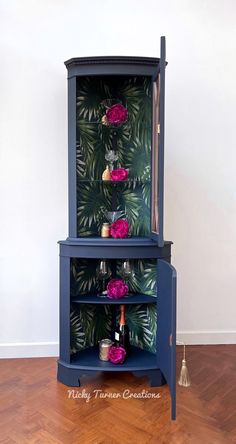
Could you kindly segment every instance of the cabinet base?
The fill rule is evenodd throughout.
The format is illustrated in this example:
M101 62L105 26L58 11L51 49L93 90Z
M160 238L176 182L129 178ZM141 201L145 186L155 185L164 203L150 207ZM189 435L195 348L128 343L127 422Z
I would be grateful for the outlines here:
M91 370L75 368L69 367L66 363L58 362L57 378L59 382L63 383L65 385L72 387L80 387L81 383L80 378L84 375L94 375L99 371L97 370ZM166 384L165 378L159 369L148 369L146 370L138 370L132 371L133 375L137 377L141 377L146 376L149 378L149 382L151 387L158 387L162 385ZM119 371L117 368L117 374Z

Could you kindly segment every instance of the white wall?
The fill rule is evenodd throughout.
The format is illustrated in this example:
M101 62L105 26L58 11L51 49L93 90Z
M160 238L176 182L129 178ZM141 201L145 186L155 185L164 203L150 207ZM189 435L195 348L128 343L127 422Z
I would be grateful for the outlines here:
M236 342L236 288L235 284L236 244L236 178L235 121L236 37L235 33L236 5L235 0L178 0L122 0L118 2L70 0L17 1L1 0L1 58L0 81L1 92L0 111L1 172L0 265L1 280L0 319L0 351L2 356L33 356L57 354L58 344L58 240L67 237L67 123L66 70L62 61L75 56L114 55L159 56L159 37L166 34L167 42L166 121L165 225L165 238L174 240L173 261L178 271L178 321L179 339L184 338L190 343Z

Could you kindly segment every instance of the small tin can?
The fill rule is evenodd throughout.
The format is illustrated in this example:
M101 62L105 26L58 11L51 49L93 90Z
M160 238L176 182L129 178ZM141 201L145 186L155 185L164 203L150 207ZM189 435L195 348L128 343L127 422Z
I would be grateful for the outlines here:
M108 356L109 350L113 343L110 339L104 339L100 341L99 346L99 359L103 361L108 361Z
M110 227L109 223L103 223L101 231L101 237L107 238L110 237Z

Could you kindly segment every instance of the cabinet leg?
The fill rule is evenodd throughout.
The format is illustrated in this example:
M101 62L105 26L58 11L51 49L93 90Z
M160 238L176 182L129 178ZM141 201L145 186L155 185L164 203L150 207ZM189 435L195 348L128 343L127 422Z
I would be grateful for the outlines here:
M174 390L171 394L171 418L172 420L176 420L176 394Z
M57 380L68 386L75 387L80 387L80 376L81 376L78 370L74 369L68 368L58 363Z
M167 383L164 377L159 369L154 369L156 370L152 370L146 371L148 370L140 371L135 371L133 372L134 376L140 377L144 376L148 376L150 385L152 387L158 387Z
M158 387L162 385L166 384L166 381L160 370L150 370L148 373L149 380L151 388L152 387Z

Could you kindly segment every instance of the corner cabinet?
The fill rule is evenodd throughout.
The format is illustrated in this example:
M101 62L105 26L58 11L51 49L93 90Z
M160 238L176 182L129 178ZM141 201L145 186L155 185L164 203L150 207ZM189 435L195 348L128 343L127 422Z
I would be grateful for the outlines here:
M65 62L68 72L69 173L69 237L60 243L60 357L58 363L58 380L69 386L79 386L81 375L102 371L117 372L131 371L138 376L148 375L151 386L169 385L172 403L172 420L176 415L175 387L176 301L176 272L170 263L172 242L163 240L164 128L165 68L165 38L161 37L161 58L131 57L98 57L74 58ZM131 353L121 365L99 360L99 342L103 339L113 340L121 303L125 306L131 346ZM128 286L128 294L118 299L107 297L106 290L108 281L122 277ZM129 264L128 274L125 267Z

